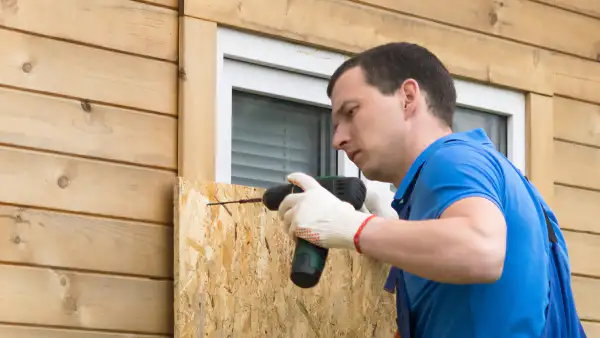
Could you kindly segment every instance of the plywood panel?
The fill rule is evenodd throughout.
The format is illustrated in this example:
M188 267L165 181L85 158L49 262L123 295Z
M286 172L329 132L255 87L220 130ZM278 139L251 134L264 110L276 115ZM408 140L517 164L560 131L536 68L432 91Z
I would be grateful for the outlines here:
M554 161L554 170L556 174L556 182L582 187L596 189L600 189L600 149L591 147L574 144L561 141L554 141L555 152Z
M600 203L600 192L569 187L558 185L554 185L554 210L562 228L569 229L592 232L600 234L600 218L592 216L597 214Z
M242 28L276 35L290 39L347 52L357 52L383 43L401 40L417 42L429 48L440 57L454 74L467 77L545 94L552 94L551 73L546 67L548 52L540 49L439 24L433 22L374 8L344 0L312 0L298 1L276 0L223 0L216 2L212 0L186 0L185 14L192 16Z
M69 43L8 30L0 29L0 40L2 44L0 51L0 84L53 93L153 111L176 115L176 86L177 70L175 64Z
M452 0L452 6L440 6L438 0L423 0L419 1L401 0L353 0L355 1L426 18L445 23L501 37L582 56L591 59L596 60L600 51L600 20L580 15L553 7L531 1L513 0L492 1L488 0Z
M97 329L136 331L142 333L168 333L172 331L172 283L168 281L151 281L153 280L79 273L48 269L0 265L0 300L0 316L3 322Z
M23 150L0 147L0 201L17 204L39 206L49 208L91 213L166 223L172 223L172 185L176 174L169 172L135 167Z
M383 287L388 267L348 250L330 250L323 277L318 285L312 289L300 289L289 281L289 269L294 247L289 237L282 231L276 213L268 211L260 204L249 205L207 206L207 201L236 199L259 195L262 190L248 187L212 183L196 184L180 179L177 190L176 214L175 313L176 317L175 338L232 336L265 337L391 337L395 329L394 319L395 307L394 296L384 291Z
M552 68L554 71L554 89L555 93L568 97L582 100L600 104L600 62L596 62L558 53L552 53Z
M46 328L22 326L10 325L0 325L0 337L37 338L166 338L169 336L162 336L139 334L124 333L104 332L94 332L69 329L62 329Z
M566 98L556 97L554 100L554 106L555 116L554 131L555 137L566 140L600 147L600 105L592 104Z
M179 110L179 175L188 179L215 180L216 143L215 118L216 105L217 49L217 27L215 23L189 17L183 17L181 22L180 67L186 74L180 78L179 97L180 103Z
M20 91L0 88L0 143L36 148L93 157L103 158L152 166L175 169L177 165L177 118L145 113L96 104L92 104L77 100L66 99Z
M0 238L4 241L0 246L0 261L4 262L32 264L138 275L168 278L172 276L172 227L66 214L47 211L0 205Z
M552 5L587 15L595 17L600 18L600 1L594 0L533 0L535 1Z
M17 1L4 1L0 9L0 25L29 32L96 45L108 48L175 61L177 57L177 11L142 3L126 0L65 0L55 1L19 0ZM69 17L66 21L60 17Z
M572 276L572 286L576 307L579 315L581 319L600 321L600 303L598 300L598 290L600 290L600 279L590 278L586 277Z
M568 231L564 231L563 233L568 246L569 253L571 264L571 271L574 273L590 276L600 277L600 260L597 259L600 257L600 235L574 232Z

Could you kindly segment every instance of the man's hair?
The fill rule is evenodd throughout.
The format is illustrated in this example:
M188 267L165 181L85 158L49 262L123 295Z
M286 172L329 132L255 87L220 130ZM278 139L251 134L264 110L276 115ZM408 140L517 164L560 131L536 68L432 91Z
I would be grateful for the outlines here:
M327 95L331 98L331 93L336 82L344 72L356 66L360 67L368 84L375 87L384 95L392 95L406 79L412 78L417 82L422 90L426 92L427 104L433 114L451 127L456 101L456 92L453 80L448 70L438 58L426 48L415 44L404 42L398 42L381 45L365 51L352 57L339 66L330 79L327 89Z

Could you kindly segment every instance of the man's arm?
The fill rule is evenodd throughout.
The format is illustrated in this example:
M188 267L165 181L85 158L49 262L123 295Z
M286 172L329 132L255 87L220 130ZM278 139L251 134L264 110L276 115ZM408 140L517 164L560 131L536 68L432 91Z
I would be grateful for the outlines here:
M360 249L364 254L381 261L389 263L415 275L440 282L465 284L470 283L488 283L496 281L502 273L506 247L506 226L504 216L500 208L499 188L502 184L499 172L490 158L473 150L455 147L450 147L456 149L444 149L444 154L433 159L426 166L429 171L423 183L429 188L419 200L429 201L433 204L442 206L439 210L431 209L432 214L440 213L438 219L420 221L388 220L377 218L370 221L362 231L359 240Z
M478 197L469 197L454 203L443 212L441 219L420 221L391 220L380 218L373 219L363 230L359 240L359 244L363 253L376 259L393 265L420 277L440 282L465 284L470 283L485 283L494 282L501 276L505 254L505 246L506 228L503 215L496 205L485 199Z

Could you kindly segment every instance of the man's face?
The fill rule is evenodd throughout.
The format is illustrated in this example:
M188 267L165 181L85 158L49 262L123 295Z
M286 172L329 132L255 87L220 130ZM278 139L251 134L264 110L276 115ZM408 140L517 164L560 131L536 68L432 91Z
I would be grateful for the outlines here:
M363 173L368 179L389 182L398 172L403 156L407 131L410 126L405 113L407 109L405 90L398 90L395 95L386 96L380 93L378 89L367 84L362 71L358 66L348 70L339 78L334 87L331 95L332 107L332 120L334 128L333 144L336 149L345 151L349 158Z

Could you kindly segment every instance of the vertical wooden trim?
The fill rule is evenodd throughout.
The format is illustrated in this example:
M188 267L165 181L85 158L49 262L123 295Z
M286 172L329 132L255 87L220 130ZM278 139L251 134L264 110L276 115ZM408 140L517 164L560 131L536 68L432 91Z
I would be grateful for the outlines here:
M527 147L527 166L526 173L530 179L540 192L548 204L552 206L552 201L554 193L554 173L553 169L554 159L554 128L553 105L553 97L533 93L529 93L527 97L526 113Z
M179 69L179 117L178 158L179 176L193 180L215 181L215 146L216 76L217 27L216 23L189 17L180 16Z

